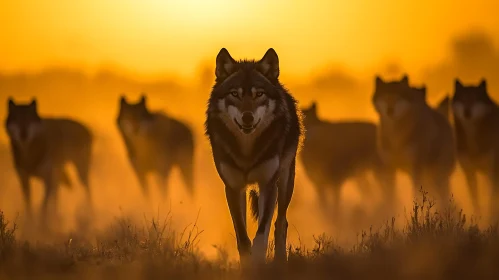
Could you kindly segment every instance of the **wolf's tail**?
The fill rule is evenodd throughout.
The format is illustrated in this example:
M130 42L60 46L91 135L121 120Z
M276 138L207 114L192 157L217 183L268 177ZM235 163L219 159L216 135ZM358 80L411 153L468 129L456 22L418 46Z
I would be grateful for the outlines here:
M249 194L250 205L252 217L255 219L253 220L258 220L259 212L259 204L258 206L259 195L257 191L258 190L252 189Z

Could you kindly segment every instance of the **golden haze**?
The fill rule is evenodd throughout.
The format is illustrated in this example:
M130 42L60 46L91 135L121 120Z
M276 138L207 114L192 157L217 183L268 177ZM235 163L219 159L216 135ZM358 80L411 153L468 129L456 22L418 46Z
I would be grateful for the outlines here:
M357 70L362 70L386 59L399 59L405 65L416 68L445 56L447 44L451 36L464 29L480 27L497 34L499 30L499 20L495 13L499 8L497 1L485 0L469 2L448 0L434 1L356 0L349 1L251 0L232 1L226 0L137 0L117 1L79 0L71 1L50 0L4 1L0 4L0 51L1 57L0 70L25 70L40 69L48 65L76 66L91 69L105 65L116 65L145 76L172 73L184 76L192 75L200 60L213 58L221 47L226 47L236 56L257 57L270 46L274 47L280 55L286 75L301 76L332 61L340 63Z
M124 213L140 218L157 213L159 206L163 217L170 206L180 228L194 221L199 209L205 249L214 243L234 247L235 239L220 180L214 170L208 144L202 133L205 106L213 76L215 55L224 46L236 58L260 58L270 46L280 55L282 79L303 105L314 99L320 100L319 114L325 118L375 118L369 100L374 72L393 75L408 72L416 83L428 82L430 102L434 102L451 89L452 79L458 75L471 82L480 77L497 77L499 66L486 68L484 62L499 65L499 51L493 44L499 40L499 19L496 15L499 5L498 1L418 1L411 3L393 0L309 1L289 0L215 1L173 0L116 1L80 0L33 0L29 1L1 1L0 9L0 103L10 95L22 101L37 96L41 114L71 116L90 125L99 136L92 181L98 214L96 225L103 227L115 216ZM185 121L195 129L198 144L196 162L198 196L196 202L188 202L177 173L172 176L168 199L161 200L158 190L152 204L143 200L125 156L124 147L114 126L119 94L126 91L133 100L141 90L148 92L151 108L164 110ZM351 228L339 230L335 226L305 212L316 211L314 191L298 166L297 186L290 211L290 237L293 242L300 233L302 241L313 234L332 230L338 236L355 238L354 232L371 224L355 221L355 211L348 212L347 218L353 219ZM12 169L9 152L3 149L0 165L5 171L7 184L0 189L0 205L11 218L23 209L20 191ZM79 188L73 191L61 190L64 231L78 227L73 214L79 215L79 202L84 192ZM343 194L354 211L362 202L355 187L345 186ZM470 205L464 185L455 183L454 189L459 195L458 202L466 207ZM474 42L485 50L469 54L458 42ZM39 184L34 187L36 204L41 202L41 189ZM404 185L399 188L406 203L412 200ZM499 94L499 85L492 80L489 86ZM465 58L477 58L478 63L470 66ZM0 115L5 116L5 106L0 106ZM5 133L2 129L0 139L5 144ZM468 37L454 37L470 33Z

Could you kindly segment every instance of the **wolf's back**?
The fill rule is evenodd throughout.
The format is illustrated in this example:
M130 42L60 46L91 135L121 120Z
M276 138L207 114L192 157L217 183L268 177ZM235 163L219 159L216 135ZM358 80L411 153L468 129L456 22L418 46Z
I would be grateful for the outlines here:
M377 162L376 139L376 124L367 122L323 122L310 128L306 128L306 135L304 148L301 154L303 163L306 167L313 168L317 168L321 167L326 170L333 176L350 176L356 169L369 168Z
M83 149L85 150L90 149L93 143L93 135L90 129L80 122L74 120L62 118L42 118L43 123L44 135L50 146L53 152L61 152L65 154L73 154L78 153L78 150Z
M170 144L174 146L193 146L194 144L193 134L190 128L185 124L177 119L173 118L161 113L154 113L155 121L151 137L156 137L162 141L165 141Z

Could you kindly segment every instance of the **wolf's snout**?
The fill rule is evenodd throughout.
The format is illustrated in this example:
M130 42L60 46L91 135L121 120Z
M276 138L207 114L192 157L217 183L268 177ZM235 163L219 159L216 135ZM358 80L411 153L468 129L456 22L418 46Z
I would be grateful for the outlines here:
M244 112L242 115L242 117L243 125L247 126L251 126L252 125L254 121L254 117L252 112Z

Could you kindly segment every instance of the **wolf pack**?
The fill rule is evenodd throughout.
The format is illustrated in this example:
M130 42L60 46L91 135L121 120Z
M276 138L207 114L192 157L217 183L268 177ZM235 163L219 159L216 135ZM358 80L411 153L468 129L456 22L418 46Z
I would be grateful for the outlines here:
M355 179L368 199L368 174L372 174L376 182L381 188L387 205L395 208L396 172L408 174L414 188L423 187L437 195L442 206L450 199L450 179L458 163L463 170L475 211L480 212L477 191L477 173L484 173L489 180L492 190L490 212L494 213L499 186L499 108L489 95L485 78L474 85L466 85L456 78L453 93L448 95L435 107L428 105L425 85L418 87L410 83L407 74L399 80L386 81L376 75L371 102L379 119L378 123L366 121L330 121L319 118L319 105L314 100L310 106L299 108L296 100L279 80L280 71L278 54L271 47L260 60L235 60L224 47L216 56L215 79L205 113L205 134L211 146L214 165L224 185L227 203L232 219L241 263L265 261L273 215L277 212L274 227L275 261L285 260L288 223L286 213L293 195L297 160L301 160L306 175L314 185L320 207L327 207L327 192L332 189L334 213L340 212L340 189L348 179ZM10 141L13 163L21 187L28 217L33 215L30 187L30 178L42 179L45 191L40 213L43 221L49 214L49 210L57 205L57 194L59 187L70 187L74 185L65 169L67 162L73 164L87 195L88 205L92 206L92 194L89 177L94 139L91 129L79 122L68 118L50 118L39 115L36 97L28 103L19 103L11 97L7 100L8 107L5 127ZM150 173L155 173L161 187L164 191L172 168L178 167L188 193L194 197L194 153L195 141L192 130L187 124L160 111L151 111L147 105L147 97L144 93L136 103L129 102L124 94L120 97L116 125L123 141L130 164L138 180L144 196L148 198L150 187L145 177ZM247 202L253 217L257 222L256 235L252 241L247 232Z

